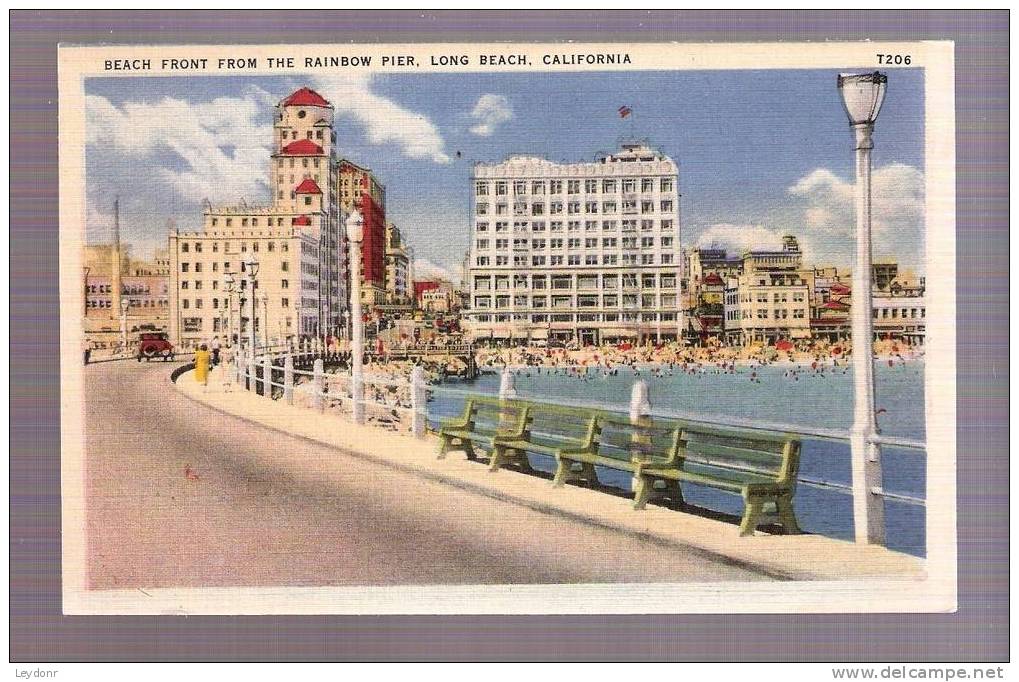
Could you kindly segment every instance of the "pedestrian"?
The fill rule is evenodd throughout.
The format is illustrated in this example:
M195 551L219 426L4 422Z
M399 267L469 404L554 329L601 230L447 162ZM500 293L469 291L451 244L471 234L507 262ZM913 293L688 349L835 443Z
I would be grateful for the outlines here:
M92 348L92 343L86 338L83 343L83 351L84 365L89 365L90 359Z
M210 345L212 356L211 362L213 367L220 365L220 358L221 344L217 334L211 341Z
M196 382L202 385L206 385L208 378L210 358L209 350L207 345L203 343L195 353L195 378Z

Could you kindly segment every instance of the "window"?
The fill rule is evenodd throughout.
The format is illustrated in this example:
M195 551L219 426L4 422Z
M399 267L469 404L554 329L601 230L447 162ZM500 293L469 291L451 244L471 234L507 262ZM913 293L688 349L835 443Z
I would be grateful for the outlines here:
M673 203L671 200L661 201L661 212L673 212Z
M598 255L586 255L585 258L585 264L590 266L598 264Z
M513 190L515 195L521 195L526 194L527 189L527 185L526 181L515 181L513 184Z
M549 192L552 194L562 194L562 181L558 180L552 180L549 184Z
M476 248L480 250L487 250L489 247L489 239L478 239L476 242Z
M481 222L477 223L476 231L479 232L487 232L488 230L488 223L486 222Z
M591 194L593 193L597 193L598 189L598 180L585 180L584 187L585 185L585 193Z
M477 181L476 184L476 196L488 196L489 184L486 182Z
M654 180L651 178L643 178L641 181L641 193L649 193L653 192L654 186Z
M550 232L561 232L563 229L563 225L562 221L552 221L550 225Z
M663 178L660 182L660 192L669 192L673 191L673 180L670 178Z
M183 242L182 244L181 242L181 250L184 254L185 253L189 252L189 245L187 242Z
M476 211L478 215L488 215L488 204L484 202L479 202L476 206Z
M622 181L622 189L623 193L632 193L636 191L636 179L631 178L627 178Z
M184 262L186 263L181 263L181 272L185 273L189 272L189 263Z
M532 181L531 192L533 194L545 194L545 183L542 181Z
M580 191L580 180L569 180L567 187L568 187L567 192L569 194L578 194Z
M613 201L609 201L607 202L603 202L602 207L602 212L607 214L616 213L617 209L617 204Z
M604 180L602 183L602 193L616 193L616 180Z
M498 196L503 196L507 194L508 187L507 182L503 181L495 182L495 194Z

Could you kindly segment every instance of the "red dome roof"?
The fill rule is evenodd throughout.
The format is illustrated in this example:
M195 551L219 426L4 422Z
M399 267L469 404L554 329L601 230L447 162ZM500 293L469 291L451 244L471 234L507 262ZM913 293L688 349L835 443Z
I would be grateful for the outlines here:
M281 153L285 155L319 155L323 154L323 148L310 140L306 139L302 139L293 142L283 147Z
M282 106L314 106L327 107L331 104L315 91L307 87L303 87L293 93L282 102Z
M311 226L311 220L309 216L305 215L301 215L296 217L292 219L292 225L299 226Z
M295 193L300 194L322 194L322 191L312 178L305 178L298 186L295 190Z
M712 272L705 276L703 283L707 285L720 285L724 284L723 279L716 273Z

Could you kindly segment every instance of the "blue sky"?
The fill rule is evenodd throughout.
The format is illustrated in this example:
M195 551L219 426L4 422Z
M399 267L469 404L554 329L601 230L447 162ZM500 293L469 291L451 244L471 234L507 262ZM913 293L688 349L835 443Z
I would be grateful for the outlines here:
M850 134L831 70L602 73L448 74L289 77L95 78L86 81L88 141L86 159L89 240L107 239L113 195L121 195L123 233L143 252L165 239L168 219L185 229L199 226L201 198L230 203L243 195L249 203L265 202L272 105L301 85L311 85L337 106L337 141L341 153L373 169L386 186L389 218L407 232L419 257L455 272L468 242L467 200L471 167L475 161L497 161L518 152L564 161L590 160L597 152L614 150L626 135L648 139L679 163L683 246L712 243L733 248L774 243L784 232L799 235L812 261L850 264L853 160ZM896 70L890 74L889 90L875 134L875 256L897 256L904 264L923 269L923 79L921 70ZM634 109L630 119L620 120L617 110L624 103Z

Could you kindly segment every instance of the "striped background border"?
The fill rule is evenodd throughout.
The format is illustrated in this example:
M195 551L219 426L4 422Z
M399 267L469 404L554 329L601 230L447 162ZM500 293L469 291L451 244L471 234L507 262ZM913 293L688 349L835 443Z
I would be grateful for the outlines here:
M11 39L11 248L10 653L12 661L460 660L999 661L1008 660L1008 12L489 12L41 12L15 11L10 14ZM58 225L56 47L58 43L202 44L229 43L568 41L777 41L950 39L956 41L958 267L959 613L948 615L766 616L314 617L64 617L60 615L60 516L57 231Z

